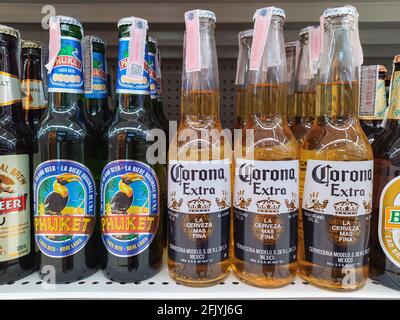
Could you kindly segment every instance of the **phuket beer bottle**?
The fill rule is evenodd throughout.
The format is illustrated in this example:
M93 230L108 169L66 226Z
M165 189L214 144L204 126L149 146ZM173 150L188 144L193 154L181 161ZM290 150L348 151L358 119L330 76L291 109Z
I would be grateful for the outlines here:
M99 234L95 231L97 205L95 181L99 181L99 173L94 164L101 163L95 152L95 136L93 128L85 121L83 105L84 85L81 41L83 32L80 22L74 18L63 16L55 16L50 19L50 35L49 62L46 67L49 71L49 92L48 109L38 129L34 159L36 168L33 181L35 238L37 247L36 262L40 276L48 283L65 283L79 280L89 276L97 270L99 261Z
M353 290L361 287L365 284L368 274L369 237L372 194L372 170L373 165L371 148L358 120L359 82L359 69L362 63L362 50L358 35L358 14L355 8L351 6L327 9L324 13L325 31L316 96L317 117L305 137L301 147L300 159L305 164L301 166L304 188L302 202L302 213L303 233L299 245L299 263L300 275L311 283L321 287L337 290Z
M251 44L252 44L253 30L249 29L244 31L239 32L238 37L239 49L237 61L236 77L235 82L235 102L236 106L235 117L233 124L232 129L240 129L243 127L245 118L244 98L245 94L245 79L249 64Z
M111 114L108 103L108 87L106 55L106 44L104 40L98 37L88 35L85 36L83 42L84 64L85 89L84 102L86 111L85 112L89 120L93 125L98 135L101 135L106 124L110 119Z
M108 163L103 170L101 180L101 234L104 247L101 265L104 275L111 280L119 282L132 282L144 280L155 275L161 269L164 243L163 234L163 222L165 211L163 192L166 174L164 164L154 161L147 155L152 142L147 139L153 129L159 128L159 124L155 122L152 110L151 100L146 38L147 32L147 21L136 17L123 18L118 22L119 36L119 42L116 90L117 111L106 133Z
M21 88L23 95L23 103L24 117L25 121L32 131L35 132L40 121L43 117L47 107L47 102L45 96L43 79L44 61L43 62L44 55L41 49L45 50L45 46L41 42L33 41L23 40L21 44L21 61L22 71Z
M386 111L387 105L385 79L387 72L385 65L373 65L371 66L361 66L360 93L360 102L358 115L360 120L361 126L368 139L371 144L379 132L383 129L382 124Z
M0 142L0 265L0 284L18 280L33 272L33 231L31 221L32 206L31 189L32 163L32 143L31 139L32 133L24 121L22 105L19 72L19 58L20 38L18 30L0 24L0 134L2 138Z
M247 86L244 103L248 115L243 128L242 140L235 144L235 175L233 204L234 208L234 254L232 268L239 278L252 285L264 287L279 287L292 282L296 272L297 222L299 202L299 167L297 142L288 125L285 111L287 103L287 77L283 30L285 11L276 7L257 9L254 16L255 22L249 69L247 73ZM249 145L247 137L249 133L253 135L254 142Z
M372 144L374 156L374 184L373 211L371 225L371 245L369 274L371 278L390 288L400 290L400 259L398 253L400 249L400 244L398 240L400 235L399 220L400 207L399 200L399 176L400 160L398 152L398 145L400 137L400 55L394 56L392 78L390 89L390 96L386 122L384 128L376 137Z
M169 151L168 178L168 266L171 277L178 282L190 286L206 286L215 284L222 280L229 273L229 251L231 192L230 174L231 158L231 145L222 129L219 117L219 93L218 66L214 32L216 19L214 12L203 10L193 10L185 13L186 33L184 43L184 56L181 99L181 118L176 136L172 139Z

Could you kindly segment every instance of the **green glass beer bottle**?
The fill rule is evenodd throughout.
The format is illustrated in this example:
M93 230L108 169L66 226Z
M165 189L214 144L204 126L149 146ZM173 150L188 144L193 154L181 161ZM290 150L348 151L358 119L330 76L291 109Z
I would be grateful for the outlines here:
M43 69L42 52L42 43L37 41L22 41L21 46L21 58L22 72L21 87L23 95L23 103L24 117L25 121L32 131L36 131L39 121L43 118L47 105L45 98L44 89L42 78Z
M23 118L19 73L19 47L20 43L19 32L11 27L0 25L0 134L1 138L0 143L0 271L0 284L21 279L33 271L33 235L31 223L31 178L32 166L31 133Z
M34 213L35 237L37 248L36 266L39 270L40 276L48 283L64 283L82 279L97 271L100 253L99 234L96 230L96 182L100 173L95 169L102 165L96 155L94 130L85 119L83 105L84 83L81 42L83 31L80 22L73 18L64 16L55 16L50 19L50 49L49 62L46 66L49 71L49 95L48 110L38 129L36 145L35 161L37 165L34 176Z
M85 82L85 108L89 118L98 133L101 134L102 130L109 119L108 90L107 77L107 68L105 55L106 53L106 43L101 38L94 36L85 36L84 39Z
M108 144L107 157L108 163L103 169L101 181L101 233L104 246L101 267L106 277L116 282L132 282L144 280L156 274L162 266L163 240L164 198L161 191L164 187L165 171L165 166L159 162L154 162L147 154L152 143L148 138L159 125L155 120L152 113L146 39L147 27L147 21L136 17L128 17L120 20L118 24L119 34L119 46L117 68L116 93L117 108L116 113L106 133L106 139Z

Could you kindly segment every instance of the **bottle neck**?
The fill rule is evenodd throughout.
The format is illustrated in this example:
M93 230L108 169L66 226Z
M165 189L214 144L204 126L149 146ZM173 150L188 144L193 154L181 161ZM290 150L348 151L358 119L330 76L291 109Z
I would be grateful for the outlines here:
M21 49L23 50L22 57L22 79L20 80L26 80L30 79L37 80L42 80L42 71L41 56L40 49L32 49L29 48L25 49Z
M250 114L263 114L272 117L286 115L287 97L287 83L286 79L287 75L286 59L286 55L284 47L283 26L284 22L282 17L272 16L270 27L259 70L248 70L247 75L246 104L250 109L246 111Z
M211 19L205 18L200 18L199 26L200 40L200 51L194 54L199 54L200 64L200 70L187 72L185 62L183 67L181 101L181 119L195 120L198 118L212 118L216 121L219 117L219 89L218 66L215 38L214 32L215 24ZM186 61L186 43L187 39L185 33L184 50L184 56L183 61Z
M315 92L315 78L312 74L312 70L310 63L311 59L310 59L309 36L308 34L304 34L300 39L299 65L296 74L296 92L303 93L308 93Z
M357 117L359 101L359 71L360 67L357 63L355 38L356 39L354 19L352 16L343 16L329 19L325 25L324 46L321 56L320 73L317 89L317 115L322 115L330 117Z

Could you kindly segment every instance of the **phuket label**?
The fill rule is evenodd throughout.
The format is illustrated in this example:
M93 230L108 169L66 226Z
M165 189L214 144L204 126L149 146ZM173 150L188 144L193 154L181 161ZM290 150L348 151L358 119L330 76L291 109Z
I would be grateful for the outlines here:
M48 80L48 92L84 93L84 84L83 69L82 56L81 41L75 38L63 36L61 39L61 48L58 54Z
M30 218L30 195L29 155L4 155L0 157L0 252L0 262L8 261L14 259L24 256L30 253L31 249Z
M92 56L90 70L87 71L91 73L91 81L90 90L85 91L85 97L90 99L103 99L107 98L107 76L105 55L103 53L99 52L92 51Z
M127 76L127 72L129 48L129 38L128 37L124 38L120 38L119 42L118 61L117 68L116 91L118 93L149 94L150 89L149 74L148 58L147 45L146 47L143 74L142 78L130 77Z
M83 248L88 241L93 231L95 223L95 209L96 196L95 183L92 175L89 169L80 163L69 160L50 160L40 164L35 171L33 184L34 196L34 215L35 237L36 242L39 249L45 255L56 258L68 256L74 254Z
M116 160L106 165L102 172L101 183L101 230L103 242L107 250L115 256L124 257L128 257L137 255L147 249L152 242L158 230L160 215L160 193L157 175L151 167L139 161L127 160Z

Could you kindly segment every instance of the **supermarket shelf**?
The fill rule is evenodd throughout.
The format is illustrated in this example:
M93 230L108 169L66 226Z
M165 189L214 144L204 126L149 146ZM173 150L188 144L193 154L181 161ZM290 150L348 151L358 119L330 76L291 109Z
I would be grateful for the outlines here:
M100 271L83 281L60 285L49 285L42 282L36 273L16 282L0 286L0 299L133 299L137 300L144 299L259 299L400 299L400 292L385 287L374 281L369 280L365 287L357 291L351 292L337 292L324 290L314 287L297 277L291 285L277 289L268 289L256 288L242 283L232 274L218 285L206 288L190 288L178 284L169 277L165 267L159 274L148 280L138 283L127 284L112 282L105 278Z

